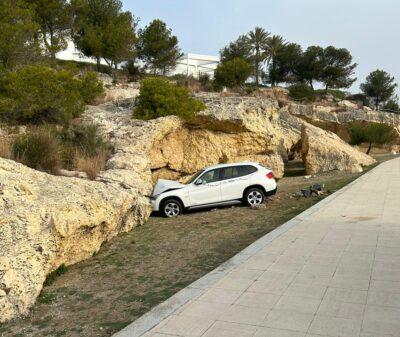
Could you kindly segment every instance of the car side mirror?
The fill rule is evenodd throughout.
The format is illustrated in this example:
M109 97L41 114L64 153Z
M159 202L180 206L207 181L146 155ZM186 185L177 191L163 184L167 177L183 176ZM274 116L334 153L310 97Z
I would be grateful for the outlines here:
M205 182L201 179L198 179L195 183L195 185L200 186L198 185L203 185L204 183Z

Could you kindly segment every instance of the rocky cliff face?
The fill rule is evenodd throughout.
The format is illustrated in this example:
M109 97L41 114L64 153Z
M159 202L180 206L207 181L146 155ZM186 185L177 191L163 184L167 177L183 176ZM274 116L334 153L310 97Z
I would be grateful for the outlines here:
M103 242L122 232L128 231L146 220L150 212L148 200L139 189L140 185L136 183L134 175L111 170L95 181L53 176L33 170L13 161L0 159L0 298L0 323L26 312L34 303L42 288L46 275L63 264L69 265L91 257L100 247ZM121 175L124 179L120 180Z
M205 112L201 113L196 121L189 125L184 123L176 117L167 117L149 121L140 121L132 119L132 102L126 101L125 105L120 106L110 103L94 107L89 107L84 117L85 121L97 124L115 148L115 153L113 157L108 163L108 169L126 169L134 171L147 182L154 181L158 178L168 178L177 179L191 175L206 166L221 163L250 160L254 160L270 166L274 169L278 177L283 177L283 160L281 155L287 155L287 148L291 148L299 140L301 132L299 123L289 131L289 123L283 127L277 103L253 98L246 99L226 98L221 98L207 102L209 107ZM147 184L147 192L152 188ZM286 113L288 119L294 118Z
M309 174L333 169L353 171L360 170L363 165L368 165L374 162L370 156L366 157L332 133L316 128L293 115L293 104L280 108L277 100L263 97L222 97L212 94L198 97L205 101L207 109L199 114L194 122L187 124L175 117L166 117L151 121L132 120L133 101L127 101L120 106L110 103L95 107L89 107L84 120L100 126L104 134L115 146L115 154L108 164L108 168L133 170L146 182L146 190L150 191L150 182L159 179L180 179L186 177L207 166L222 163L244 161L256 161L271 167L279 179L284 174L284 162L296 152L300 152L303 136L305 143L302 154ZM321 150L325 143L334 148L337 155L333 156L329 151ZM301 132L304 124L307 128L307 133Z

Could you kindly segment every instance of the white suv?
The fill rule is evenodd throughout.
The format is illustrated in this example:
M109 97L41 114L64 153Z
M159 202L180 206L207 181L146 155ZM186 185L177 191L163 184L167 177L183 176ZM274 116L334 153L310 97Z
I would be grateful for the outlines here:
M151 199L152 206L154 211L160 211L165 217L174 217L179 215L186 209L204 208L229 205L237 203L243 202L250 206L254 206L262 204L267 196L273 195L277 192L277 187L273 172L271 170L256 163L247 162L249 163L240 163L219 165L207 168L195 174L186 185L177 182L168 180L159 180L154 189Z

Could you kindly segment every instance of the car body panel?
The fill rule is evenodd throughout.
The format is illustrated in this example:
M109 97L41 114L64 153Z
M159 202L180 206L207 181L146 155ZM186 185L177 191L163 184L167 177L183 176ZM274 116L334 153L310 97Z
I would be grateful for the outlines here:
M240 178L229 179L221 182L221 191L222 201L230 200L234 199L238 199L242 198L244 191L249 185L249 177L238 177Z
M164 192L174 189L180 189L185 187L187 186L176 181L160 179L160 180L157 181L157 183L154 188L152 196L156 196L159 195Z
M221 182L216 182L212 183L191 186L188 190L189 193L190 207L197 206L205 204L213 203L217 203L221 201Z

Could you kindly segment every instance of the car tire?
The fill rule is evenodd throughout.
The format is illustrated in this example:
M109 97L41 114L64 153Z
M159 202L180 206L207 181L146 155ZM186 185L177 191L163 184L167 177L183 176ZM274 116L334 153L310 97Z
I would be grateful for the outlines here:
M265 194L264 193L260 188L255 187L247 190L244 195L244 202L247 206L251 207L255 207L260 205L264 203L265 198Z
M170 218L176 217L182 214L183 210L183 206L181 202L179 200L175 199L168 199L162 202L161 210L162 216Z

